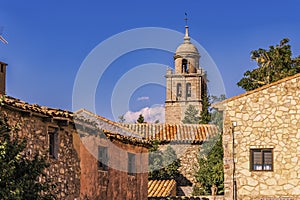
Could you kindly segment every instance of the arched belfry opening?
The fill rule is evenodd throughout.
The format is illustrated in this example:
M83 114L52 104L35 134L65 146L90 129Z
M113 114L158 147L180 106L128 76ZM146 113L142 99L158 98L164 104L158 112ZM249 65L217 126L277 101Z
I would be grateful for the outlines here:
M188 97L186 98L191 97L192 93L191 88L191 83L187 83L186 86L186 97Z
M176 91L177 97L181 97L182 95L182 87L181 83L178 83L177 86L177 93Z
M187 59L182 59L182 73L188 73L188 63Z

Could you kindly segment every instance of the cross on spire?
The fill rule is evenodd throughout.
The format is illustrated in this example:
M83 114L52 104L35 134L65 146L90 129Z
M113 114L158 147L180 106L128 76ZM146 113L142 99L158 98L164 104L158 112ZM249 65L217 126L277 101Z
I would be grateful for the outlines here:
M187 17L187 13L185 11L185 18L184 19L187 27L188 18Z

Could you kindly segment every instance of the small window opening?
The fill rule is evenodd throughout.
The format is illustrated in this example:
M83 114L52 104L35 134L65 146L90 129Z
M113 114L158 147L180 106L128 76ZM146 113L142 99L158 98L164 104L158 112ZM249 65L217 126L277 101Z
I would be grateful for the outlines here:
M273 170L273 150L271 149L252 149L250 150L251 158L251 170L254 171L269 171Z
M49 132L48 137L49 135L49 153L50 157L54 158L55 159L59 158L58 157L58 136L57 132Z
M136 173L136 155L131 153L128 153L128 174L131 175L135 175Z
M182 87L181 83L178 83L177 86L177 97L181 97L182 95Z
M186 59L183 59L182 62L182 73L188 73L188 63Z
M108 148L103 146L99 146L98 149L98 169L106 171L108 170Z
M186 97L191 97L191 83L187 83L186 86Z

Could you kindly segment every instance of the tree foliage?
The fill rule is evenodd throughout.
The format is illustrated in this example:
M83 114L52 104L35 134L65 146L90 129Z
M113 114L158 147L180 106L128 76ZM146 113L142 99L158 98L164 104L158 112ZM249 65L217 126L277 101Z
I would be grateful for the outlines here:
M214 108L211 108L210 115L211 113L211 122L209 123L214 124L220 129L218 130L222 131L223 127L223 111L220 111ZM225 94L221 94L219 97L215 96L211 96L211 104L219 102L225 100L226 98Z
M211 103L210 102L210 97L206 94L208 93L204 92L202 98L203 99L202 104L202 112L200 114L199 123L202 124L208 124L211 120L211 116L210 107Z
M222 140L222 136L219 136L203 144L202 149L200 153L199 160L199 169L196 175L196 179L199 184L195 186L193 191L193 195L211 195L211 188L216 186L217 190L217 194L224 194L224 182L223 159L223 153Z
M279 80L288 76L290 76L300 72L300 56L292 58L292 54L291 47L288 43L289 39L285 38L281 40L279 45L274 46L270 46L268 50L260 48L251 52L251 59L256 61L258 68L252 69L254 70L249 70L244 73L244 77L236 84L247 91L249 91L258 88L262 86Z
M26 200L30 199L35 200L47 200L54 199L56 196L51 195L49 191L51 185L47 182L42 183L38 181L39 178L43 178L46 180L44 170L48 165L45 159L35 154L30 160L24 151L27 143L25 139L19 139L17 133L18 127L12 127L8 124L8 120L6 116L1 116L0 119L0 199L9 200L13 199L16 200Z
M144 118L142 114L140 114L137 120L137 123L144 123Z
M199 112L199 111L195 106L191 105L189 105L186 110L185 112L185 116L183 120L181 121L185 124L198 124L200 119Z
M159 141L153 141L153 146L150 150L149 157L149 171L148 178L151 179L159 180L174 179L179 175L178 168L180 167L180 163L179 159L178 159L175 151L169 146L163 151L162 151L158 149L159 145Z

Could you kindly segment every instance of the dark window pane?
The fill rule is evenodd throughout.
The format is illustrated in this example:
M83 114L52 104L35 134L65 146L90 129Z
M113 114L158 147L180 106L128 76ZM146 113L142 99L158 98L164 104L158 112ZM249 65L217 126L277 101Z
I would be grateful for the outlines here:
M128 172L130 175L134 175L136 172L136 167L135 154L129 153L128 154Z
M182 95L182 87L180 83L178 83L177 86L177 97L181 97Z
M98 149L98 168L102 170L108 170L108 152L107 147L99 146Z
M49 142L49 153L50 157L57 159L58 157L58 136L56 132L51 132L48 134Z

